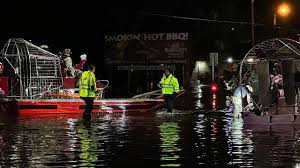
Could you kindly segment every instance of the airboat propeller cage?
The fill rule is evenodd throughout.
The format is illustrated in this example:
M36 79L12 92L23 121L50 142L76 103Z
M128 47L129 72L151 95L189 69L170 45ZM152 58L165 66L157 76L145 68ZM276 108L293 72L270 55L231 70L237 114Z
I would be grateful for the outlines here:
M8 40L0 54L0 58L7 66L6 70L9 77L10 78L9 83L10 88L9 89L8 97L26 99L38 99L47 98L47 92L59 92L59 88L63 87L63 81L61 71L60 62L60 58L56 55L49 52L23 39L19 38L14 38Z
M272 61L279 61L282 65L283 87L284 85L285 100L286 104L295 104L296 102L295 98L296 94L295 89L295 77L294 79L295 72L300 72L300 43L294 40L285 38L277 38L271 39L259 43L249 50L240 63L239 78L240 89L244 83L245 75L253 66L254 63L256 67L256 71L258 78L258 93L260 102L263 107L268 107L271 103L270 81L269 62Z

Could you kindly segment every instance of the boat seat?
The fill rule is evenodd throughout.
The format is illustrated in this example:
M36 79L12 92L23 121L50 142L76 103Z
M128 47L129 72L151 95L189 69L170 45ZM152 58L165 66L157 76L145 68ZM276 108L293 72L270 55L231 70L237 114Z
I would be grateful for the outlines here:
M63 81L63 88L66 89L76 88L76 79L74 78L64 78Z

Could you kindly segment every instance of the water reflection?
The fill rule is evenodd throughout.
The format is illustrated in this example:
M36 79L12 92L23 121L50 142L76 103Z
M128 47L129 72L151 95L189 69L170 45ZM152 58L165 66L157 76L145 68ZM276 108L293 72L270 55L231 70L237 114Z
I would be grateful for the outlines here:
M231 142L229 146L230 150L230 152L232 155L232 162L229 164L238 165L240 166L238 167L254 167L253 156L254 158L254 148L252 138L253 138L251 130L244 130L243 127L243 122L242 118L232 118L231 122L231 136L227 139Z
M228 153L228 146L227 141L224 141L225 139L220 138L225 136L225 129L219 126L225 124L219 116L214 116L208 117L203 114L201 114L197 116L197 118L196 123L194 129L196 133L197 138L195 142L195 148L197 152L197 165L200 165L210 167L214 167L225 166L229 163L230 159L230 155Z
M300 126L281 125L265 126L259 125L245 126L241 118L234 118L232 113L194 111L192 114L185 111L177 111L173 114L165 113L109 114L95 115L88 126L75 117L56 117L44 118L40 117L18 118L18 122L0 125L0 167L228 167L232 168L239 167L256 167L260 168L273 167L299 167L300 161Z
M178 153L182 150L178 147L178 141L180 140L179 133L179 128L177 123L173 122L165 122L160 125L160 134L161 138L160 138L162 142L161 147L161 159L160 159L162 163L161 164L162 167L179 167L181 164L177 162L180 158L180 154Z
M9 140L7 144L5 145L8 150L5 155L7 156L4 161L4 165L9 165L13 167L17 167L21 166L28 167L40 167L49 166L53 165L60 164L64 165L64 160L66 156L62 151L67 147L63 140L61 142L60 138L65 136L65 131L60 131L65 129L65 124L61 122L58 126L49 120L41 123L41 120L27 120L22 122L14 128L6 130L6 135Z
M216 103L217 105L216 95L217 94L213 93L212 98L212 111L216 111Z
M91 132L92 130L89 122L83 122L83 123L79 125L77 129L78 135L78 136L80 139L80 148L81 153L79 154L80 160L81 161L80 166L85 167L92 167L96 166L95 162L97 161L97 145L95 139L95 137L93 137L93 133Z
M273 126L265 127L261 126L261 127L256 126L247 128L253 130L254 154L254 161L257 167L269 167L270 165L273 167L295 167L299 163L298 158L300 157L299 152L299 143L296 136L299 130L299 126L295 125L296 126L288 125L271 125ZM267 160L263 163L262 160Z
M200 99L199 98L196 102L195 100L195 110L199 110L203 109L204 106L203 105Z

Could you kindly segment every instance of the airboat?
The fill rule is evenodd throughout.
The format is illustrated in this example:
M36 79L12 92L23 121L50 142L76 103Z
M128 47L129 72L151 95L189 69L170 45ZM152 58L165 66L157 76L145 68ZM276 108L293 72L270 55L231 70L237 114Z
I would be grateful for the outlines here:
M237 118L241 114L245 125L249 125L266 124L270 125L277 124L300 124L299 104L300 88L300 43L294 40L285 38L277 38L275 39L270 39L257 44L251 49L247 53L240 63L239 78L239 86L235 91L233 97L235 108L235 115Z
M0 103L3 111L4 107L10 106L10 109L15 109L20 114L60 114L81 113L84 111L85 105L84 101L80 99L78 91L79 91L75 83L76 79L62 76L62 70L60 57L23 39L16 38L8 40L1 52L0 58L5 67L4 73L0 77L0 85L2 96ZM145 93L129 98L106 99L104 94L109 83L107 80L97 80L97 95L94 102L93 112L146 112L156 110L162 107L164 103L164 101L160 90ZM178 96L180 96L183 92L182 90Z

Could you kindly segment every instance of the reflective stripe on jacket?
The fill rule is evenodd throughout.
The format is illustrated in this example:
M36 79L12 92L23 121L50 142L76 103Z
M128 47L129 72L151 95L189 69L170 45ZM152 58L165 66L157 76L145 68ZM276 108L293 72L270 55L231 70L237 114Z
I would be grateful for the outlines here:
M167 78L164 74L163 77L162 76L161 81L158 83L160 83L162 87L162 94L173 94L175 92L179 92L179 86L177 78L175 78L171 73Z
M95 74L93 72L89 71L85 71L84 73L83 71L80 81L80 86L79 84L80 92L79 90L80 94L80 97L95 97L96 87L96 83Z

